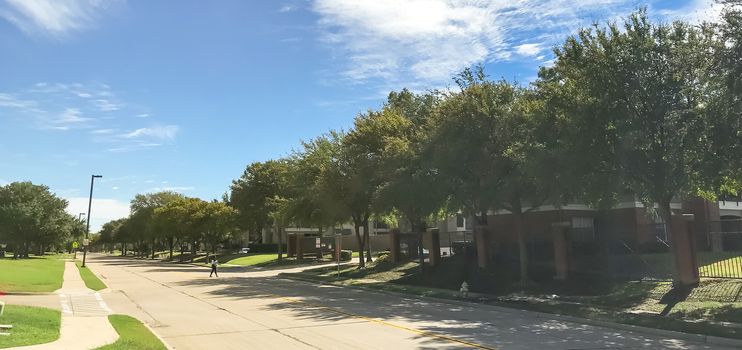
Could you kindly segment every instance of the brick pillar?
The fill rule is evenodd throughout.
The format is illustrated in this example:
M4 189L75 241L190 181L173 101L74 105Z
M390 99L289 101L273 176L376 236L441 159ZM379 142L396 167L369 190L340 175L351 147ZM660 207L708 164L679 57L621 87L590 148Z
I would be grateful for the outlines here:
M555 264L555 279L560 280L566 280L568 276L569 266L569 245L567 236L570 226L570 222L560 222L552 224L553 240Z
M296 234L295 237L295 242L296 250L295 248L297 259L302 260L304 251L303 253L304 248L303 247L304 235L302 234Z
M440 252L440 237L438 228L430 228L426 233L425 238L425 242L424 246L427 246L429 251L429 265L434 267L437 266L440 262L441 257Z
M296 256L296 244L297 240L296 239L296 235L292 234L288 234L287 237L287 243L286 241L287 247L287 252L286 252L288 257L292 257Z
M722 232L711 232L710 234L711 246L713 252L723 252L724 250L723 240L723 236Z
M390 245L390 258L393 263L397 263L401 261L400 248L400 233L398 229L394 229L389 233Z
M475 230L474 234L476 243L477 253L477 260L479 268L487 268L489 261L489 230L488 226L478 225L473 229Z
M692 229L693 225L693 214L679 216L673 216L671 222L673 226L672 238L670 236L670 243L674 261L675 271L673 284L678 287L693 287L698 285L700 281L694 241Z
M335 235L335 258L338 263L341 259L342 241L342 235Z

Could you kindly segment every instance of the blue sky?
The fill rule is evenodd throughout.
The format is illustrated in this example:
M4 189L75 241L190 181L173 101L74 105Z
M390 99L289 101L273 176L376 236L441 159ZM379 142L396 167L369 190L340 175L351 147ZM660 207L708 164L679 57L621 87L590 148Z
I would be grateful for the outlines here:
M49 185L54 192L70 201L70 213L86 212L90 174L104 175L96 184L91 229L96 230L105 221L127 215L129 200L137 193L171 190L206 199L219 198L250 162L285 156L304 139L309 139L332 129L348 128L357 113L380 105L388 91L406 87L419 91L451 85L450 76L465 67L482 62L489 76L527 83L534 78L539 66L550 64L550 48L576 29L596 21L619 19L640 6L648 6L651 15L662 20L681 18L695 21L717 17L720 8L705 0L671 1L569 0L535 1L357 0L198 1L0 0L0 184L24 180Z

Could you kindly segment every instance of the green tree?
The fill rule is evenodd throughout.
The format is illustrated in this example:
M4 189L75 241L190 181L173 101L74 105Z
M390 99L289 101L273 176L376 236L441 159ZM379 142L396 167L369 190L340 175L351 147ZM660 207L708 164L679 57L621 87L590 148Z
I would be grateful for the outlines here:
M346 134L334 133L332 140L335 145L330 161L323 174L321 187L323 192L327 194L331 201L338 203L341 211L340 217L351 217L359 247L359 268L365 268L365 263L372 260L368 244L370 228L369 220L373 212L373 205L377 190L380 184L379 170L381 157L380 141L370 137L366 130L371 120L377 117L379 112L370 111L356 117L354 123L354 129ZM364 259L364 249L367 253Z
M561 86L573 94L562 96L569 127L574 128L576 134L591 138L588 142L577 142L574 151L577 157L586 155L598 168L619 173L620 184L635 194L650 208L657 202L659 214L668 225L668 233L672 240L674 233L670 203L674 198L714 192L719 182L720 169L713 153L708 151L719 141L712 132L713 118L706 103L709 92L705 75L709 70L708 39L703 31L686 23L654 24L650 22L645 10L630 15L622 27L612 23L605 27L596 26L580 30L579 34L568 39L561 48L555 49L556 59L553 67L542 70L541 77ZM595 152L601 156L594 158L588 156Z
M302 150L292 153L291 160L292 168L288 175L288 185L292 196L285 205L285 212L288 220L299 226L316 227L321 234L326 229L334 226L348 218L341 216L342 211L331 199L326 192L322 191L322 177L331 161L337 145L332 142L332 133L317 138L308 142L302 142Z
M283 228L274 224L283 223L275 220L281 208L288 195L288 185L289 163L287 159L279 159L253 163L248 166L241 177L233 182L231 186L230 205L237 210L237 222L241 227L249 230L259 236L265 228L273 226L279 240L278 245L279 249L278 258L282 260Z
M230 234L236 232L236 211L230 206L223 202L215 201L210 202L204 202L202 206L203 233L205 242L210 245L212 253L216 253L216 248L220 242L224 241Z
M156 243L164 234L164 227L158 227L154 219L155 210L172 202L183 198L183 195L172 191L161 191L161 192L142 194L137 194L132 200L130 205L131 211L130 221L129 223L138 242L140 254L145 253L146 242L149 242L149 250L151 253L151 259L155 258Z
M74 222L74 218L65 212L67 201L56 196L50 192L48 187L43 185L35 185L30 182L13 182L0 188L0 239L12 245L15 258L28 257L30 245L34 243L42 255L46 245L54 243L61 243L64 238L72 232Z

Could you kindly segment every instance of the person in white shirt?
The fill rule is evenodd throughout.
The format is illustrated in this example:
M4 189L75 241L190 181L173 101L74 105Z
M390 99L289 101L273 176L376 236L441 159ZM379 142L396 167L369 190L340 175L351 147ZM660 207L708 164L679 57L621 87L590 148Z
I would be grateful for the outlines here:
M215 256L211 261L211 270L210 277L212 277L212 275L216 275L217 278L218 276L217 270L218 262L216 259L216 257Z

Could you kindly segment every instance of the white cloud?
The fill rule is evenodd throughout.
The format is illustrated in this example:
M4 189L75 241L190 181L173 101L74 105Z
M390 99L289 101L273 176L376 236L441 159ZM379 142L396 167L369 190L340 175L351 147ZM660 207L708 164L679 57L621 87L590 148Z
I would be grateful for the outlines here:
M8 94L0 93L0 107L31 111L35 110L37 107L37 101L27 100L21 99L15 96Z
M331 49L336 50L335 56L347 61L341 62L342 78L351 82L367 82L372 79L379 79L392 88L399 88L403 85L412 88L435 85L450 81L450 77L462 69L477 63L514 60L515 55L522 57L539 56L549 46L559 43L581 26L588 26L595 22L627 15L646 2L635 0L587 0L583 1L561 0L410 0L406 1L390 0L316 0L311 8L319 15L319 25L322 32L322 39ZM698 8L703 8L702 0L694 0ZM649 0L650 4L659 0Z
M279 12L289 12L293 11L297 9L296 6L292 5L283 5L279 10Z
M27 33L35 33L39 32L61 38L71 32L83 30L93 25L102 12L115 5L119 1L81 0L6 0L4 6L0 7L0 17L4 18Z
M137 141L133 143L107 149L108 152L120 153L141 150L160 146L162 145L158 143L146 142Z
M103 224L109 221L129 216L130 211L129 204L115 199L94 198L92 202L90 222L91 220L91 232L97 232ZM77 217L81 213L87 213L88 203L89 197L71 197L67 198L69 204L67 208L67 212Z
M670 10L664 9L657 10L661 15L668 18L676 18L694 22L713 21L717 21L721 19L721 15L724 5L712 0L691 0L679 8Z
M165 140L173 140L175 137L179 129L177 125L168 125L166 126L159 126L140 128L130 132L120 135L123 138L132 139L146 137Z
M528 57L529 56L537 56L543 49L541 45L539 44L530 43L528 44L524 44L516 46L515 47L516 53L519 55Z
M106 99L98 99L94 101L96 105L99 110L104 112L113 111L119 110L122 106L119 104L110 101Z
M97 129L90 132L92 134L99 135L110 134L116 131L115 129Z
M153 192L169 191L176 192L185 192L195 190L195 187L191 186L172 186L168 187L155 187L147 189L146 192L150 193Z
M0 178L0 186L4 186L10 183L10 182L4 179Z
M135 117L140 118L146 118L150 116L148 113L143 113L135 115Z

